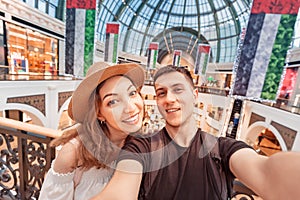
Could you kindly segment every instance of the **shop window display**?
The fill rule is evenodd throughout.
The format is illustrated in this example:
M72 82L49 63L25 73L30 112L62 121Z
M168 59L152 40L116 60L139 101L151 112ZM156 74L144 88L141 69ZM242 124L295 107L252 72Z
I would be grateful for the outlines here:
M276 137L271 130L267 129L265 129L261 131L261 132L258 136L255 143L254 148L259 154L263 155L270 156L278 152L282 151L280 144Z
M223 110L225 110L221 107L213 106L213 104L209 104L207 110L209 118L210 117L214 119L215 120L220 121L221 119L223 114Z
M142 129L143 134L152 134L158 131L165 126L165 121L160 114L156 105L149 105L145 104L145 113Z
M22 74L53 75L57 75L58 67L58 43L57 39L47 36L36 31L31 30L27 28L23 28L6 22L7 37L8 55L8 61L10 69L10 74Z

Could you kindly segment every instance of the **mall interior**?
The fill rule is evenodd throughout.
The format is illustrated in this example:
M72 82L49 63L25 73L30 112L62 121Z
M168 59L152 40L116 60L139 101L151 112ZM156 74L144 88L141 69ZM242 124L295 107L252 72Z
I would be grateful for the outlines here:
M255 149L260 154L268 156L281 151L300 151L300 76L298 72L300 67L300 28L299 3L293 8L284 9L288 4L281 5L280 1L276 1L282 9L266 14L258 32L252 24L258 22L258 15L253 8L253 0L113 0L78 1L66 0L0 0L0 151L0 199L37 199L41 185L55 155L54 149L49 147L49 142L60 135L62 131L76 123L69 118L67 111L72 93L85 76L87 70L92 63L112 59L108 54L114 52L116 63L139 63L145 70L146 79L141 92L145 105L145 117L142 128L143 134L159 131L165 124L157 108L153 83L153 74L157 68L170 64L187 67L192 73L195 86L199 92L198 102L193 109L199 128L216 136L229 137L244 141ZM108 25L117 27L117 31L108 32ZM261 39L253 38L259 32ZM109 40L109 35L118 40ZM244 92L244 81L248 84Z

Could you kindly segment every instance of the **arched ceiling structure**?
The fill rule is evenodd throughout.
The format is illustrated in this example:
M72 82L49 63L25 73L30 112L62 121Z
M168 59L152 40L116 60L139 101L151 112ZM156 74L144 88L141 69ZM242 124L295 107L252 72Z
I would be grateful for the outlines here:
M212 49L211 54L211 62L234 62L239 35L242 29L246 28L251 6L251 0L114 0L100 0L98 7L97 24L97 38L101 41L105 42L105 28L107 22L118 22L120 26L119 49L125 52L145 56L150 42L159 42L159 61L168 54L172 54L174 50L181 50L195 58L196 54L197 45L201 43L205 43L210 45Z
M159 49L158 60L159 64L160 62L163 58L169 54L171 54L175 50L181 50L185 55L189 55L193 58L195 58L197 53L197 44L201 43L208 44L208 42L201 34L199 38L198 36L198 32L193 29L185 27L173 27L163 31L157 35L152 39L152 42L157 42L159 45Z

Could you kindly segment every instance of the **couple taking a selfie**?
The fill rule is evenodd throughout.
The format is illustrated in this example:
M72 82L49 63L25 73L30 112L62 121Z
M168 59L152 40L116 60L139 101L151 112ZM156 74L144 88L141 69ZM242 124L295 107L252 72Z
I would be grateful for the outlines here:
M230 199L232 191L232 183L235 177L265 200L293 200L299 198L300 192L298 184L300 179L300 152L281 152L268 157L258 155L254 149L242 141L224 137L216 137L202 131L197 126L196 120L193 116L194 106L198 99L198 90L194 86L192 76L186 68L167 65L157 70L154 76L154 85L158 110L165 121L165 126L156 133L148 134L140 134L144 115L144 104L140 92L144 82L145 71L139 64L129 63L112 65L104 62L97 62L90 67L86 77L75 90L70 101L68 112L69 116L76 122L75 126L65 130L62 136L52 141L51 145L58 149L57 154L47 174L40 193L39 200L79 200L83 199L100 200L132 200L136 199L159 200L222 200Z

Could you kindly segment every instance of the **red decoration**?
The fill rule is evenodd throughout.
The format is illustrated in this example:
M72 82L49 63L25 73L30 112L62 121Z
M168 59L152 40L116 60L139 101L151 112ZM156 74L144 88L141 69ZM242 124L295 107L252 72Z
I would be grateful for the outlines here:
M254 0L253 3L251 13L256 14L262 13L277 14L297 14L300 6L300 0L258 0Z
M67 9L75 8L82 9L95 9L96 7L96 0L67 0L66 5Z
M153 50L157 50L158 48L158 43L150 43L149 45L149 49Z
M180 50L174 50L174 55L181 56L182 51Z
M117 23L107 23L106 26L106 33L118 34L119 32L119 24Z
M210 50L210 46L208 45L199 45L199 49L200 51L198 52L203 53L204 53L208 54Z

